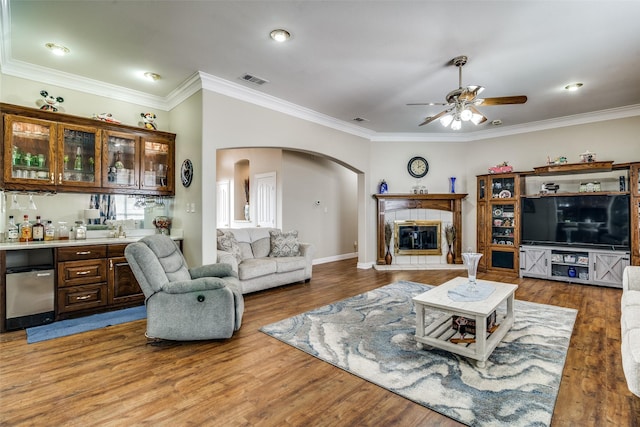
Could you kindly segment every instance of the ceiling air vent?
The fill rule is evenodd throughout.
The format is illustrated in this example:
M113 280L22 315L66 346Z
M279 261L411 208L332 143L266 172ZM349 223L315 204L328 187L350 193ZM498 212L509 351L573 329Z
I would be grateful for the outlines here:
M240 78L245 81L258 85L262 85L269 82L268 81L259 77L249 74L245 74L240 77Z

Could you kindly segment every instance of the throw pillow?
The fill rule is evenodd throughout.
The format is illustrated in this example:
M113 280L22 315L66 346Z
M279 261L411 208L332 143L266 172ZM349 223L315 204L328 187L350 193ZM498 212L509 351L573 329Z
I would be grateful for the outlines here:
M238 262L242 262L241 252L240 248L236 239L232 232L228 231L221 232L218 230L217 244L217 248L224 251L228 252L234 255L238 261Z
M284 233L276 230L270 230L270 236L271 248L269 256L272 257L286 257L299 256L300 254L298 238L298 231L296 230Z

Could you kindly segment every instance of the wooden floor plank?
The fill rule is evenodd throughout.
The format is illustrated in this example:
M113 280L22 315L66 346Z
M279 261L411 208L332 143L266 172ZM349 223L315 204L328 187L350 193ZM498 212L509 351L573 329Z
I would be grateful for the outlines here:
M0 425L119 426L141 425L310 426L366 426L399 425L459 426L456 422L258 332L261 326L400 280L406 280L435 285L466 274L463 270L383 271L357 269L354 259L314 266L311 283L292 285L246 295L243 327L230 340L150 345L144 336L146 321L142 320L34 344L27 344L24 330L0 335ZM519 284L516 299L579 309L552 422L552 426L638 426L639 399L628 392L621 367L620 344L620 290L531 279L520 279L493 273L480 273L478 278Z

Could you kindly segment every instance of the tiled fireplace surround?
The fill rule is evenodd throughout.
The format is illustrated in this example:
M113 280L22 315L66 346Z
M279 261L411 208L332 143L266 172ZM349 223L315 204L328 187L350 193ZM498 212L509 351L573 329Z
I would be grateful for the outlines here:
M378 202L378 240L377 263L373 267L379 270L426 269L452 269L463 268L461 258L461 242L462 238L461 219L461 201L467 194L395 195L374 195ZM437 255L407 255L395 253L393 249L396 236L395 231L391 241L393 259L391 265L386 265L384 259L386 252L384 241L384 222L409 221L440 221L440 237L442 253ZM450 225L456 225L457 237L454 250L455 256L454 264L448 264L446 259L447 249L446 239L444 233L445 228Z

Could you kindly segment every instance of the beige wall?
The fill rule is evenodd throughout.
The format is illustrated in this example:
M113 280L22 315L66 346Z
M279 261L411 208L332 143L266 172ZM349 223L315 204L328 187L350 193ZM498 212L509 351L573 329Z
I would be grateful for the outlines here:
M45 90L54 95L64 97L64 102L60 104L60 112L83 117L91 117L95 114L106 113L112 113L114 118L127 125L138 126L142 119L140 113L151 111L157 115L156 123L159 130L171 132L168 112L130 103L90 94L75 90L42 83L31 80L0 74L2 92L0 92L0 102L35 108L39 108L37 101L41 98L40 91Z
M203 206L202 198L204 190L212 187L214 183L203 182L203 168L207 168L210 162L203 160L202 151L202 93L199 91L170 111L170 130L176 133L176 153L175 157L176 167L175 194L173 214L174 220L173 227L182 229L184 234L184 242L183 249L186 260L191 265L200 265L203 257L202 252L203 233L201 225L203 221L211 221L210 216ZM183 187L180 175L180 168L185 159L190 159L194 166L194 177L192 183L189 187ZM195 212L186 213L186 207L187 203L195 205Z
M333 129L209 91L203 89L203 158L212 161L214 166L218 150L228 148L278 148L307 151L340 161L359 173L368 173L370 141ZM216 201L214 197L204 197L203 202L203 209L212 213L210 219L202 222L203 236L215 236L216 221L215 223ZM371 215L375 216L375 211L371 212L369 203L365 203L372 191L366 184L358 194L358 218L366 218ZM203 262L213 262L215 258L216 239L203 240ZM367 235L365 228L359 226L358 243L364 247L375 244L375 235ZM205 182L216 183L216 166L202 171Z
M386 178L392 192L407 192L416 181L407 174L406 165L409 158L415 155L425 156L430 164L430 172L422 183L431 192L449 192L449 176L457 176L457 192L470 193L463 205L463 247L475 246L475 176L485 172L489 166L506 161L522 172L544 164L547 157L566 156L573 162L586 149L597 153L599 159L623 162L640 160L640 146L637 135L640 128L640 117L615 120L461 143L375 142L203 89L169 112L155 111L159 118L159 129L177 133L176 169L187 158L191 158L195 167L194 183L186 190L176 175L175 226L184 229L189 263L215 262L215 211L216 154L218 149L264 147L297 150L319 154L345 165L355 173L357 182L357 201L359 265L364 266L374 262L376 243L374 194L380 179ZM109 112L126 124L135 125L140 112L147 111L146 107L109 99L14 77L0 75L0 101L34 107L40 90L45 89L65 98L65 111L73 115L90 116L94 113ZM196 213L186 214L185 203L195 203ZM301 172L291 167L292 181ZM337 248L335 255L349 249ZM285 221L288 214L279 212Z
M314 258L324 260L331 260L353 254L356 250L354 244L358 239L358 201L357 174L350 170L328 159L306 153L291 151L284 151L283 156L283 222L283 229L288 230L294 229L299 230L301 239L314 244L316 250Z
M579 154L588 150L596 153L599 160L612 160L617 163L640 161L640 142L638 138L640 127L640 117L628 118L533 132L467 142L419 143L409 142L372 144L370 184L372 188L379 179L386 178L391 192L407 192L416 181L406 172L406 163L413 155L422 155L429 161L430 171L422 181L430 192L448 192L448 176L457 176L456 192L469 194L463 203L463 248L476 246L476 175L487 173L488 167L507 161L517 171L532 171L534 167L545 165L548 156L553 159L560 156L566 156L569 162L579 162ZM375 216L368 218L367 228L371 233L375 225ZM372 260L372 248L367 248L367 259Z

